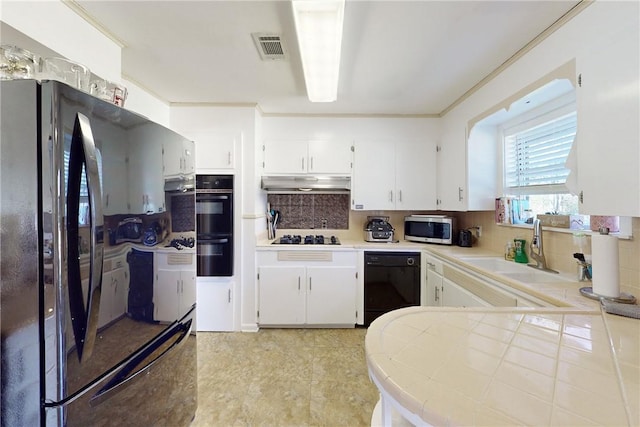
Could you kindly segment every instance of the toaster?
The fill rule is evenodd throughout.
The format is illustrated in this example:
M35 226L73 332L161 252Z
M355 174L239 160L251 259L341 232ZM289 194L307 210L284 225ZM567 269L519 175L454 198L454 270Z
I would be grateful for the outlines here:
M394 242L394 229L388 221L388 217L368 217L367 220L364 231L364 240L367 242Z

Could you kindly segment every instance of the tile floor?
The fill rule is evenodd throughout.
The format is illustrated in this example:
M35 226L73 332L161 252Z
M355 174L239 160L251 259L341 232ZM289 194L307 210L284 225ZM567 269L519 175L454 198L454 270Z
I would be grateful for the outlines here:
M369 381L364 352L365 328L351 329L263 329L256 333L198 333L198 410L191 427L220 426L346 426L353 427L370 425L372 411L379 397L376 387Z

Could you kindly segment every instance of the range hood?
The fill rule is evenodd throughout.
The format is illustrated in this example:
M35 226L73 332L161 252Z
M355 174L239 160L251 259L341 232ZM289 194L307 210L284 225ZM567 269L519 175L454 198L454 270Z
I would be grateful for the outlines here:
M351 178L348 176L337 176L292 175L288 176L262 176L261 188L271 194L302 193L348 193L350 190Z
M173 193L178 192L180 193L189 191L193 191L195 188L195 178L192 176L186 177L170 178L165 180L164 191Z

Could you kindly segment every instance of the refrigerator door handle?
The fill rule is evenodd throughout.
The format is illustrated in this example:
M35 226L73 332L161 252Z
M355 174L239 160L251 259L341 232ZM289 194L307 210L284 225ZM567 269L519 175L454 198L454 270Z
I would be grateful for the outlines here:
M192 328L192 318L187 321L181 321L177 323L160 339L152 344L135 357L120 370L117 375L113 378L90 399L90 405L93 407L97 406L109 399L114 395L128 386L134 383L136 379L144 378L144 374L170 354L179 349L190 335ZM147 364L136 370L142 362L151 359Z
M69 285L69 306L79 362L83 362L91 356L97 332L102 276L104 249L104 224L100 178L96 150L89 118L77 112L74 126L69 157L67 204L67 240ZM90 224L90 266L88 290L84 291L80 272L79 235L79 218L80 196L83 165L85 170L88 193Z

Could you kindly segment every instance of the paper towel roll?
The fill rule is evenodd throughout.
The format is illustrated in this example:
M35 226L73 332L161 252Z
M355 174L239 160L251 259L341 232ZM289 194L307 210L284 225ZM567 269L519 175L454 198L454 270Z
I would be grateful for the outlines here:
M594 234L591 239L592 257L592 274L593 292L599 295L609 297L620 297L619 272L619 259L618 238L610 235Z

